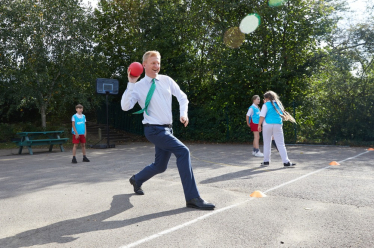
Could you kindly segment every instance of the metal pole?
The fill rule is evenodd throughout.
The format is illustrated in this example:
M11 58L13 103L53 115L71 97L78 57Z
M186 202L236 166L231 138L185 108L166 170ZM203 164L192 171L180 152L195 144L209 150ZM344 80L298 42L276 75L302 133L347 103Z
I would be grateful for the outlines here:
M107 148L110 148L109 143L109 119L108 104L108 97L109 93L107 90L106 95L106 104L107 120Z
M297 141L297 127L295 122L294 125L294 130L295 140L295 144ZM295 112L295 100L293 100L293 113L294 119L296 117Z
M228 111L228 107L226 104L225 108L226 122L226 140L227 142L230 138L229 127L229 122Z

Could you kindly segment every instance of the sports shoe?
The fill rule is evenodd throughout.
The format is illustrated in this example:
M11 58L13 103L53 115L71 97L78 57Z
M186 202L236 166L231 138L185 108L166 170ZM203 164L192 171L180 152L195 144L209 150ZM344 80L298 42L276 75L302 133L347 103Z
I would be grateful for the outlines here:
M252 155L255 155L255 151L252 151Z
M83 162L90 162L90 161L85 155L83 158Z
M284 167L289 168L295 168L293 167L297 164L296 163L292 163L290 160L288 163L284 163Z
M74 156L73 155L72 163L75 163L73 164L77 163L76 157Z
M264 154L259 151L253 155L256 157L264 157Z
M261 165L262 167L266 167L269 166L269 162L262 162Z

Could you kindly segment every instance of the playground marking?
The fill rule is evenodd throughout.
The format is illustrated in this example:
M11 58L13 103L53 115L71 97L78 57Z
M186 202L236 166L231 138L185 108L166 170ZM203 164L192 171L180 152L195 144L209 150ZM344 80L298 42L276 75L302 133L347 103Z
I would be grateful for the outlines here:
M122 248L127 248L134 247L141 244L164 235L180 229L190 225L206 218L215 214L222 212L240 205L253 199L255 198L250 198L249 200L225 207L221 209L215 210L209 213L192 220L182 224L155 234L142 239L130 244L123 246L119 247Z
M252 197L247 200L236 204L235 204L219 209L213 211L207 214L201 216L192 220L176 226L165 230L137 241L124 246L119 247L122 248L128 248L137 246L141 244L162 236L180 229L193 224L199 221L207 218L214 215L233 208L248 202L254 199L256 199ZM263 192L265 193L269 192L302 179L326 169L331 167L333 167L329 165L327 166L322 168L304 175L284 183L269 189ZM337 162L341 163L348 160L353 159L369 152L371 151L366 151L355 156Z
M21 158L8 158L4 159L0 159L2 161L7 161L18 160Z

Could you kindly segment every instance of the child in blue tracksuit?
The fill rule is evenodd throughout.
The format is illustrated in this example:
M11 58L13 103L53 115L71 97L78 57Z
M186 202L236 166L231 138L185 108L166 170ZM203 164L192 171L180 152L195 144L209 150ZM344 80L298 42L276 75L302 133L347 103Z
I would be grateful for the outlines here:
M258 132L263 131L263 137L264 149L263 147L264 155L264 162L260 165L265 166L269 166L270 162L271 149L272 137L273 136L278 148L281 157L284 165L284 167L292 167L296 165L289 160L284 142L283 125L282 117L284 117L285 110L276 93L272 91L267 91L264 96L266 103L262 107L260 114L260 118L258 126Z
M259 109L260 98L257 94L252 97L252 103L253 103L249 108L247 113L246 116L247 125L251 128L251 130L254 134L253 146L253 150L252 155L253 155L257 157L263 157L263 154L260 152L259 147L259 143L260 135L258 129L258 125L260 117L260 107Z
M83 112L83 106L79 104L76 107L77 114L73 115L71 120L72 122L72 132L73 136L72 141L74 145L73 150L73 156L72 163L77 163L76 157L76 151L79 143L81 143L81 145L83 156L83 162L90 162L90 161L86 156L86 151L85 147L86 139L86 120L85 115L81 112Z

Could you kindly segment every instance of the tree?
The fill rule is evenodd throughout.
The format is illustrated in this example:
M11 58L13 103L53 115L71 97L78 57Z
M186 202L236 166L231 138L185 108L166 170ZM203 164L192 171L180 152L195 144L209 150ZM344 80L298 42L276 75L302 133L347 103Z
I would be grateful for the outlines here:
M2 58L1 62L2 82L5 88L11 87L14 93L14 97L21 107L34 103L40 113L42 126L46 128L46 117L51 111L58 112L68 102L72 104L87 100L92 94L93 90L92 83L95 77L95 57L93 53L92 33L93 33L92 19L87 11L80 6L81 0L2 0L0 20L1 28L0 39L2 44L1 49Z
M317 138L321 139L346 143L354 141L374 141L374 134L372 127L374 124L374 117L371 115L374 110L374 39L373 20L368 19L363 23L359 23L344 30L338 29L331 33L329 43L325 46L323 56L320 56L321 61L319 69L311 79L310 88L307 92L308 96L302 109L302 111L309 114L300 119L303 126L304 132L309 139Z
M196 112L190 111L191 126L196 126L194 136L201 135L204 129L204 137L216 139L229 129L234 131L230 139L243 140L248 138L245 129L245 112L249 104L250 96L263 93L270 88L280 94L287 107L291 101L300 96L309 86L309 79L319 64L320 42L333 30L338 18L332 15L340 6L334 1L288 1L281 7L273 8L267 5L266 1L232 1L210 0L198 1L186 0L182 1L148 0L115 0L111 1L101 0L102 10L97 12L99 19L98 29L103 35L99 39L103 53L111 59L112 68L130 63L129 59L139 58L147 50L159 50L162 55L162 73L172 76L189 96L191 110L195 108ZM226 30L238 26L241 20L249 13L258 13L263 21L255 32L246 35L243 44L238 48L234 49L224 45L223 38ZM123 72L124 82L127 75ZM132 8L133 4L140 8Z

